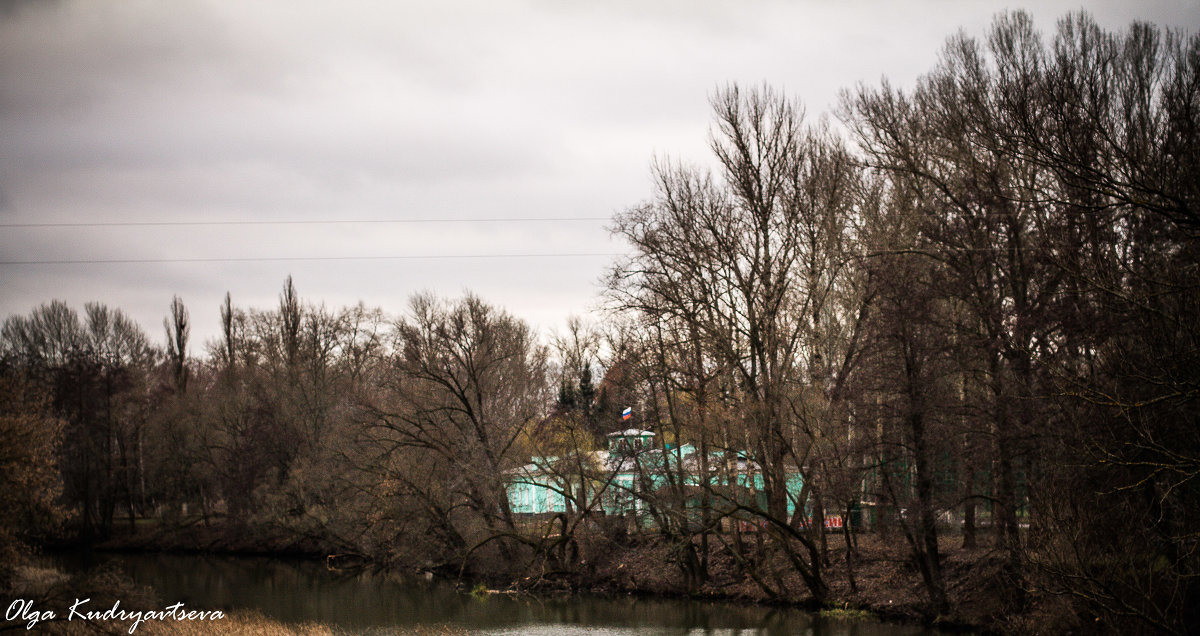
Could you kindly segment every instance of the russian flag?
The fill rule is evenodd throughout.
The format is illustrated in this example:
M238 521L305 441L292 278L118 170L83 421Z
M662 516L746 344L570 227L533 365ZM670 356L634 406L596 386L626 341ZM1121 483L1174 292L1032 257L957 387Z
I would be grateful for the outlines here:
M625 409L622 413L622 421L629 420L632 416L632 407Z

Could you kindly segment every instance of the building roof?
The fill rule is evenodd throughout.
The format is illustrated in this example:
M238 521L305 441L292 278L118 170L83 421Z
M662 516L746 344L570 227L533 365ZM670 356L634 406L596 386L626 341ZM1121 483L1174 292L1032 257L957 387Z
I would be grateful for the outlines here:
M636 437L653 436L656 434L650 431L635 429L626 429L626 430L610 433L605 436L608 437Z

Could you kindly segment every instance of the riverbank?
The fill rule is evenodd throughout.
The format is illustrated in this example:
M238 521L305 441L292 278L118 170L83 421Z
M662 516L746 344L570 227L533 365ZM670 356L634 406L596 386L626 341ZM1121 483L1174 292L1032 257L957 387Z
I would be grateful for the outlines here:
M690 587L670 548L651 535L627 537L619 546L600 535L581 535L578 539L578 560L571 569L546 570L544 562L538 571L467 573L475 579L482 578L488 588L534 594L581 593L657 596L785 605L815 611L864 613L887 620L935 626L941 629L987 634L1030 633L1046 628L1069 629L1045 599L1033 598L1021 614L1007 613L1003 599L1012 597L1003 575L1001 554L990 546L963 548L959 537L943 537L941 547L951 612L931 618L923 588L906 583L919 578L902 537L859 534L851 572L841 535L830 535L825 576L830 588L829 601L821 607L805 594L772 597L749 577L727 551L715 546L710 550L707 581ZM325 559L328 555L341 553L345 549L316 537L297 536L281 528L268 528L216 521L209 524L140 526L136 532L123 531L92 547L106 551L291 556ZM779 588L790 590L806 589L796 576L781 568ZM444 567L440 576L455 577L454 568Z
M930 618L924 589L909 583L918 576L902 538L866 534L858 536L853 575L846 563L843 538L830 536L825 574L830 590L828 603L820 605L808 593L774 598L745 574L734 559L722 549L712 549L708 565L708 581L690 590L680 568L674 565L670 547L647 539L598 563L590 577L578 577L571 581L593 592L659 595L794 606L810 611L872 616L885 620L932 626L945 631L984 634L1023 633L1036 631L1037 619L1033 615L1015 616L1006 613L1002 600L1010 594L1003 583L1001 554L991 547L963 549L959 538L947 538L940 541L951 613ZM806 590L802 581L786 567L781 567L781 589ZM519 581L518 587L530 581Z

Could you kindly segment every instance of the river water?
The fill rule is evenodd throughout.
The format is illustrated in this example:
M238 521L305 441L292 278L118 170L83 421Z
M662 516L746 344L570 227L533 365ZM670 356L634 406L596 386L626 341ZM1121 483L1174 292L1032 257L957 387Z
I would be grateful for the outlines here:
M770 634L803 634L811 636L935 636L937 631L865 620L820 617L793 609L727 603L623 597L576 596L553 598L502 595L472 596L444 583L406 580L395 574L328 570L321 562L261 557L227 557L155 554L92 554L84 555L58 555L51 560L65 571L78 571L99 566L118 567L137 585L151 587L162 605L183 601L189 609L253 610L286 623L321 623L348 634L384 634L399 628L447 628L453 632L494 635L507 634L617 636Z

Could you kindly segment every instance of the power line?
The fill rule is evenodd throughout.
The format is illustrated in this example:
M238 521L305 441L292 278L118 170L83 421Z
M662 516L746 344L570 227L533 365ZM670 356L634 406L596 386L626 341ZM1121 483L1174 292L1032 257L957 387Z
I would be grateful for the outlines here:
M618 253L547 253L545 254L473 254L429 255L300 257L250 257L176 258L116 259L41 260L27 261L0 261L0 266L21 265L63 265L86 264L150 264L183 263L290 262L305 261L356 261L417 260L481 259L542 258L609 257L623 256Z
M51 259L16 261L0 261L0 266L96 264L151 264L184 263L260 262L345 261L431 260L482 259L557 258L600 257L646 257L646 254L586 252L559 252L555 253L405 255L254 257L143 258L115 259ZM1010 249L1005 246L971 247L943 246L918 246L909 248L889 249L845 255L852 259L860 259L893 255L921 255L932 256L950 254L985 253L1006 254ZM1077 245L1054 242L1041 245L1024 246L1020 251L1031 254L1044 254L1062 250L1082 249Z
M151 227L174 226L248 226L293 225L382 224L464 223L497 223L582 222L611 221L610 217L527 217L525 218L508 218L386 219L322 220L237 220L215 221L146 221L76 222L16 223L0 223L0 228L61 228L84 227Z

